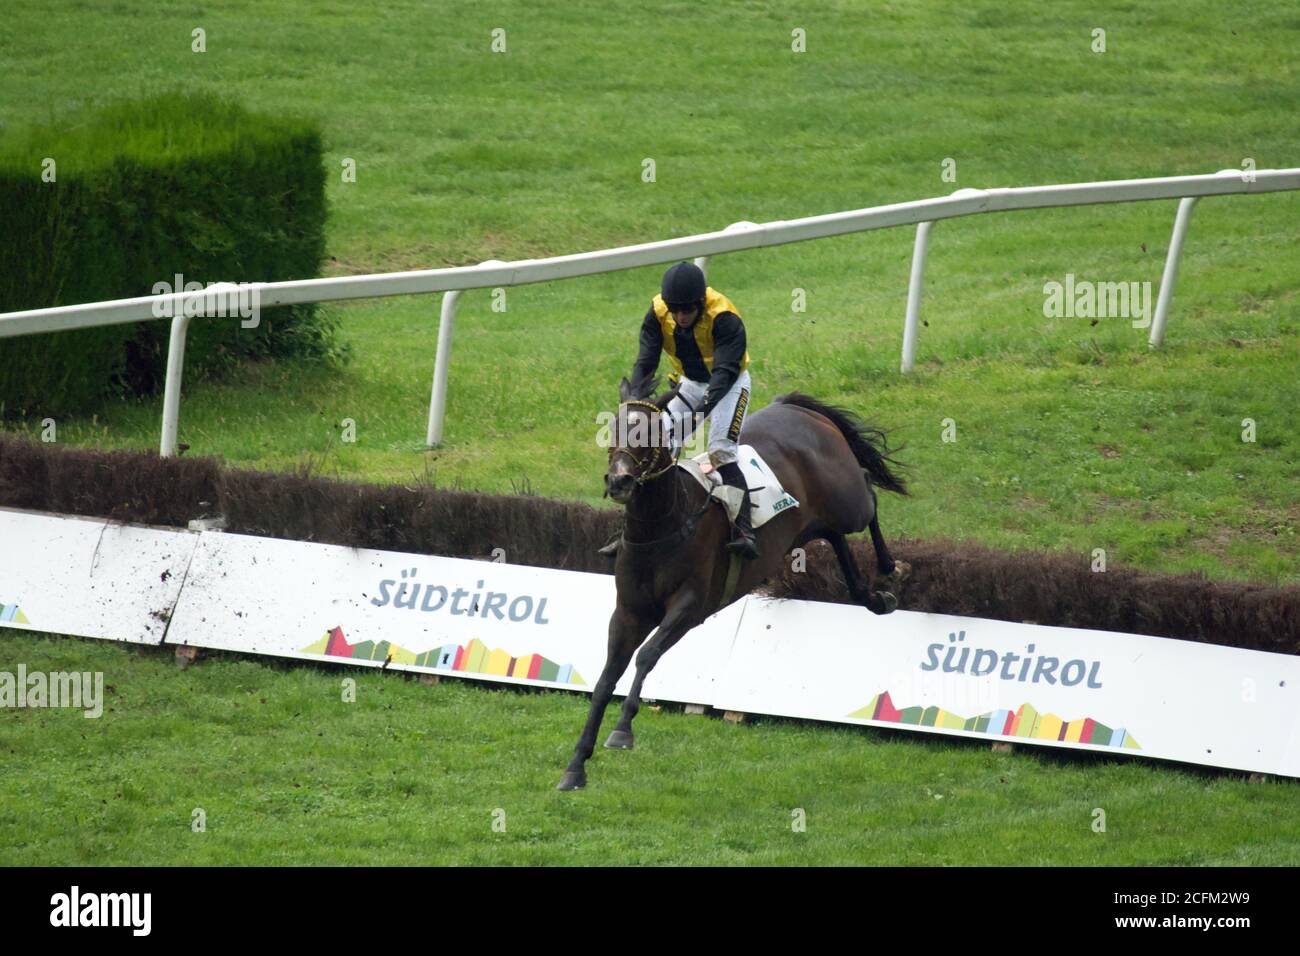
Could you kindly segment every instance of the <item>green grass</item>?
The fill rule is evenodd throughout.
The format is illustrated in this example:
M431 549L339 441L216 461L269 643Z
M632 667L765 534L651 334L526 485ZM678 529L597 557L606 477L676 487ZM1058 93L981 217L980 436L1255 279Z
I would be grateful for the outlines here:
M171 89L232 94L251 108L316 117L326 132L332 274L554 255L947 193L954 189L1214 172L1252 157L1259 168L1300 166L1291 118L1300 114L1294 63L1300 15L1271 3L1063 3L1032 9L995 3L817 4L795 10L749 3L570 6L269 1L208 7L124 0L108 8L17 0L0 21L0 119L6 127L48 122L88 104ZM60 713L0 713L8 772L0 782L5 853L16 861L247 862L1297 862L1293 784L1262 787L1165 765L1018 755L907 735L770 721L738 728L663 712L642 714L635 753L597 755L591 791L568 799L550 792L581 722L584 698L510 693L358 673L359 703L337 705L339 674L220 659L181 674L146 654L87 642L5 637L5 660L85 662L114 674L115 710L99 722ZM897 373L913 230L899 229L714 258L709 277L739 305L749 329L756 408L793 387L854 408L905 441L915 497L882 503L885 535L968 539L1001 547L1108 552L1109 563L1272 583L1300 583L1300 443L1293 418L1300 403L1300 195L1205 199L1195 211L1164 350L1152 354L1128 320L1044 319L1043 283L1064 278L1158 282L1176 204L1163 202L976 217L938 224L932 236L917 373ZM435 297L376 300L334 306L355 359L341 370L251 366L223 384L191 381L181 413L181 441L240 466L283 469L309 454L342 476L399 482L430 469L435 482L507 493L525 481L536 493L602 503L595 417L612 406L659 268L508 290L505 313L483 292L464 295L453 353L446 443L433 453L422 449L439 309ZM108 405L58 424L59 442L100 447L156 447L162 399ZM193 806L209 810L209 833L188 832ZM492 28L507 29L508 53L489 53ZM789 811L808 810L808 833L790 833ZM208 53L190 53L191 29L207 29ZM1108 811L1107 835L1090 831L1093 806ZM790 53L792 28L807 30L808 53ZM1108 53L1090 52L1092 28L1106 28ZM792 289L807 290L808 312L791 315ZM507 809L508 833L491 833L493 808ZM357 443L339 442L342 419L356 420ZM5 427L37 436L41 415ZM357 160L357 182L341 182L342 159ZM656 159L657 182L640 181L644 158ZM957 183L940 180L946 157L957 160ZM1240 440L1244 418L1257 421L1257 442ZM949 417L959 440L940 440Z
M683 42L678 25L688 7L621 3L617 16L509 5L442 5L435 31L423 6L277 3L210 9L122 2L112 13L20 2L0 30L9 70L0 79L5 124L40 123L84 104L157 89L220 90L258 109L318 116L327 134L332 272L355 272L567 253L717 228L733 220L785 218L945 193L954 188L1209 172L1252 157L1260 168L1298 163L1284 118L1300 108L1298 87L1284 83L1300 20L1270 5L1144 4L1094 14L1080 2L1029 13L986 2L957 13L938 2L884 7L865 17L855 5L823 4L795 14L738 2L691 11L695 40ZM1111 562L1277 583L1300 582L1299 450L1292 416L1300 401L1300 297L1295 284L1300 196L1207 199L1196 211L1164 352L1152 356L1127 320L1044 319L1042 284L1065 277L1158 283L1174 202L1053 210L942 222L933 234L917 374L897 373L912 230L894 230L714 258L710 278L739 303L750 331L756 406L795 386L861 411L908 443L917 497L884 505L887 534L968 538L999 546L1108 552ZM431 296L336 305L356 360L340 371L250 367L223 385L191 381L182 410L181 441L240 465L283 469L309 453L341 475L397 482L430 468L435 482L506 493L526 481L538 493L599 503L603 458L592 419L614 403L617 378L631 367L639 318L657 285L658 268L508 290L506 312L492 312L488 292L466 294L456 334L444 447L422 450L439 305ZM155 447L161 398L58 422L63 443ZM508 53L489 53L491 29L507 29ZM1108 29L1108 53L1090 52L1092 27ZM790 53L792 27L808 31L808 53ZM207 29L208 53L189 52L194 27ZM791 289L807 290L808 312L791 314ZM940 442L942 419L957 421L958 443ZM339 442L343 418L357 421L356 444ZM957 183L940 181L943 158L957 159ZM657 183L640 181L644 157L657 159ZM1240 441L1243 418L1257 420L1258 442ZM342 158L358 161L358 182L342 182ZM6 426L35 436L42 416Z
M0 865L428 864L839 864L1296 865L1300 860L1295 781L1252 785L1241 776L1133 760L1053 755L1033 748L1002 756L983 745L894 732L775 720L746 725L643 708L634 751L598 751L589 765L589 789L567 794L553 790L586 713L585 695L497 690L450 680L430 688L402 675L214 658L178 672L166 651L13 633L1 639L32 670L101 670L109 687L104 716L94 721L68 710L0 710ZM356 679L356 703L342 702L342 678ZM191 830L195 809L204 811L206 832ZM795 810L805 811L806 832L793 830ZM1097 808L1105 812L1105 833L1092 830Z

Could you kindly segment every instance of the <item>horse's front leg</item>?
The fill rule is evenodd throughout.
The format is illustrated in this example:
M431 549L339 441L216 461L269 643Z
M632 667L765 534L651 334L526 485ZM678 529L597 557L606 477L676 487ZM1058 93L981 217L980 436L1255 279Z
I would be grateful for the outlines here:
M641 692L645 678L664 654L700 621L699 606L699 596L691 590L683 589L678 591L668 603L663 621L654 635L637 654L637 667L635 679L622 707L620 719L604 745L613 749L630 749L633 745L632 722L639 709Z
M654 625L638 618L619 604L611 617L606 664L594 689L588 717L572 758L557 788L563 791L580 789L586 785L585 763L592 755L596 738L604 712L612 696L614 689L638 647Z

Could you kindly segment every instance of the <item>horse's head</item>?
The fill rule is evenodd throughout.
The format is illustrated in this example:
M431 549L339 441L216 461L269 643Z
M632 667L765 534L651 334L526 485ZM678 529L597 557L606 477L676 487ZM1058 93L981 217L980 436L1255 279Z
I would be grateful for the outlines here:
M673 390L656 398L650 398L657 381L653 378L632 384L625 377L620 383L620 403L610 436L608 466L604 481L606 494L620 504L626 504L638 486L665 473L674 463L673 453L662 425L662 412L677 390Z

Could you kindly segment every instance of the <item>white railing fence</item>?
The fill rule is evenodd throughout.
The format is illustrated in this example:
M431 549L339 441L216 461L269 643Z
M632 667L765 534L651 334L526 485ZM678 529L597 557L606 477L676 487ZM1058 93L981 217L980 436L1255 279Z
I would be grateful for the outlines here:
M240 296L254 295L261 307L411 294L443 293L427 437L429 447L441 443L455 318L459 296L463 290L516 286L663 264L693 257L703 269L712 255L907 225L917 225L904 326L901 367L904 374L914 367L920 317L920 303L931 228L936 221L992 212L1169 199L1180 200L1151 327L1149 345L1157 348L1162 340L1192 207L1202 197L1300 189L1300 168L1248 171L1230 169L1206 175L995 189L961 189L948 196L764 224L738 222L720 231L587 253L513 262L487 261L476 266L247 284L218 283L208 289L0 314L0 338L157 319L160 311L172 317L160 452L165 457L176 453L185 338L191 315L199 304L210 314L236 315Z

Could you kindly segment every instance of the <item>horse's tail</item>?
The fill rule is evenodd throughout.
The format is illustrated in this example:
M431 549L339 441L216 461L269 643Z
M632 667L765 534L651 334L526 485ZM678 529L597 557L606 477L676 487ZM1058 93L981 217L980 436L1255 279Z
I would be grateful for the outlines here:
M818 413L830 420L841 432L873 485L903 495L908 494L904 481L894 472L902 469L902 465L891 457L900 449L889 449L885 432L862 422L856 414L842 407L827 404L798 391L775 397L774 402L802 407Z

